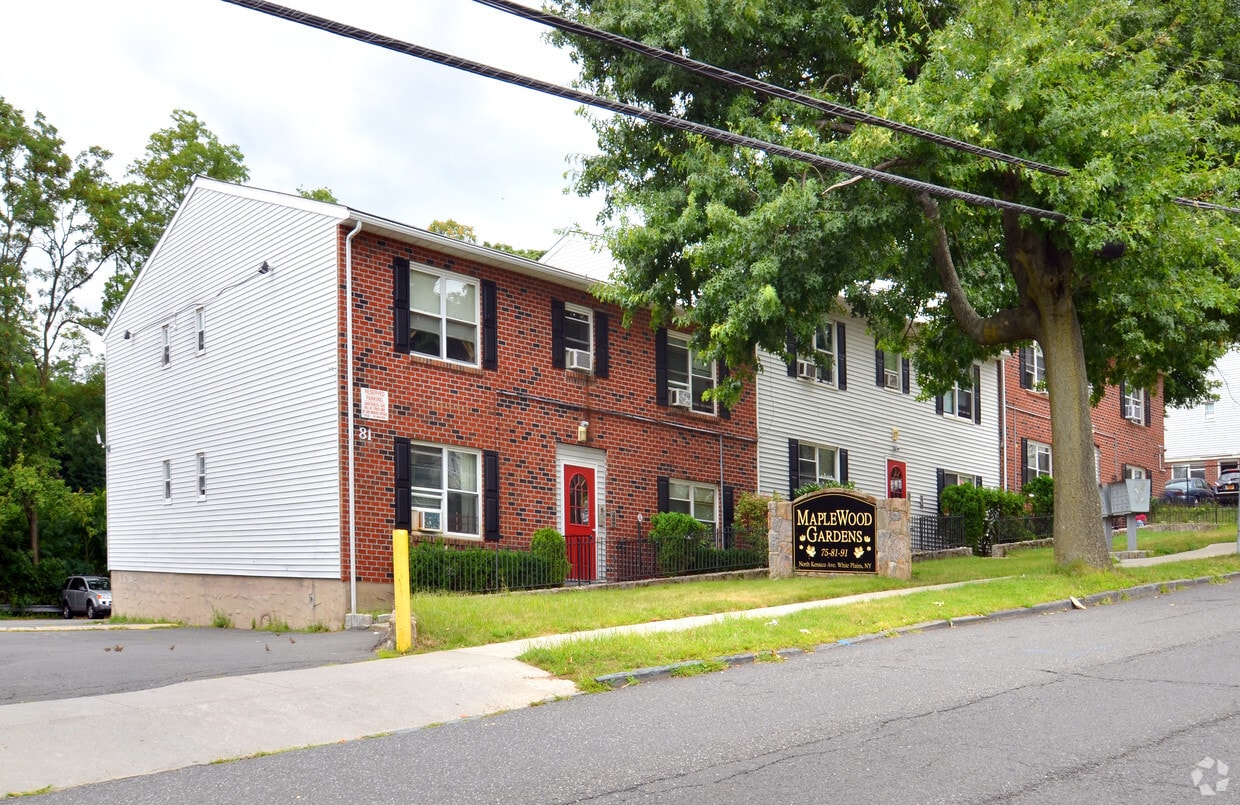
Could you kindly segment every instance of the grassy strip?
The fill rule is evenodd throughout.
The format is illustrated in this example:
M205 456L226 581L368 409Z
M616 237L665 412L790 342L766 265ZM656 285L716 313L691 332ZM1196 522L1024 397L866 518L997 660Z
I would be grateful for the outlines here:
M773 620L737 617L715 624L684 631L578 640L530 651L519 658L555 675L572 680L585 691L602 689L594 679L602 675L693 660L713 661L722 656L752 653L776 659L775 651L787 648L811 650L818 646L861 635L880 633L917 623L991 613L1156 582L1240 572L1240 557L1231 556L1096 573L1064 574L1050 569L1050 550L1030 551L1039 557L1046 568L1039 574L997 579L986 584L938 591L916 592L905 596L842 606L806 610Z
M422 593L412 597L412 610L418 621L417 652L443 650L555 634L824 599L897 588L927 586L968 580L1050 572L1050 550L1020 551L1005 559L966 557L915 563L911 581L869 576L805 577L776 581L766 579L694 582L623 589L573 589L546 594L457 595ZM1220 529L1209 532L1157 532L1145 528L1139 533L1138 547L1158 553L1179 552L1234 538L1234 530Z

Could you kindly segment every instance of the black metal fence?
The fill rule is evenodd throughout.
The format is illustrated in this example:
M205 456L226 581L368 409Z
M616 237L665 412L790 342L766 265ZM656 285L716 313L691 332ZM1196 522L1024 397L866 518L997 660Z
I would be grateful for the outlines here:
M1053 537L1053 515L1036 515L1024 517L1006 517L996 518L988 522L986 527L985 544L981 555L989 555L989 546L997 544L1009 544Z
M915 552L924 552L954 549L966 546L965 527L965 518L957 516L915 515L911 519L911 549Z
M1235 506L1206 503L1196 505L1167 503L1160 501L1151 501L1153 507L1148 518L1149 523L1186 524L1213 526L1235 525L1237 521L1237 510Z
M648 537L611 541L608 553L608 581L628 581L704 574L766 567L768 563L768 549L765 540L756 540L752 534L722 529L703 537Z

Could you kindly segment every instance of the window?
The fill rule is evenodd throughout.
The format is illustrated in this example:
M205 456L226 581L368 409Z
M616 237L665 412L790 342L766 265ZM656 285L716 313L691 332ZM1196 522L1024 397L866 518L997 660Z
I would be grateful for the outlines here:
M206 499L206 464L205 453L199 452L196 456L197 473L198 495L199 500Z
M677 390L687 395L692 410L704 413L715 414L715 406L713 401L703 399L703 393L715 387L715 375L713 362L702 359L690 345L688 337L675 334L667 333L667 384L670 404L676 405Z
M1207 422L1211 422L1215 421L1215 401L1207 401L1204 405L1204 420Z
M205 351L205 316L203 307L199 307L195 309L195 326L196 334L197 352L201 353Z
M556 368L591 374L598 378L607 378L609 371L609 318L606 313L579 306L568 304L563 301L553 299L551 303L551 329L552 365Z
M1205 480L1206 473L1204 464L1178 464L1172 466L1172 478L1177 480L1182 479L1195 478Z
M952 415L971 421L974 417L974 390L970 388L962 388L958 385L943 396L943 414Z
M162 346L161 355L161 361L163 366L168 366L170 362L171 326L166 324L162 327L161 334L161 342Z
M798 461L795 488L812 483L823 483L836 480L838 476L837 469L837 452L834 448L818 446L801 442L798 446Z
M668 511L688 514L713 530L716 525L716 487L692 482L671 479L668 483Z
M884 387L889 389L900 390L901 386L900 369L900 357L897 353L885 350L882 352L883 362L883 383Z
M565 348L579 350L593 354L591 312L585 309L566 306L564 317L564 334Z
M1145 393L1144 389L1132 389L1125 387L1123 390L1123 412L1124 418L1137 423L1143 423L1145 419Z
M907 394L911 392L910 375L910 364L909 359L896 352L880 349L876 349L875 353L876 373L876 386Z
M1128 465L1124 465L1124 480L1135 479L1145 479L1147 474L1144 468Z
M440 512L445 532L477 536L480 532L480 491L479 454L473 451L414 444L410 448L410 496L412 509Z
M1045 373L1046 369L1045 358L1040 346L1036 343L1029 347L1020 348L1020 384L1022 388L1040 391L1046 391L1046 384Z
M479 331L478 286L475 281L422 268L409 270L410 337L409 345L411 352L435 358L474 365L478 364Z
M163 493L165 503L172 503L172 497L171 462L165 459L162 463Z
M797 362L797 377L813 379L833 386L837 385L837 354L835 328L830 323L815 330L812 354Z
M973 486L981 486L980 478L975 475L943 471L943 483L944 487L963 484Z
M1051 446L1043 443L1027 440L1025 451L1025 481L1042 476L1050 476L1052 472L1052 457Z

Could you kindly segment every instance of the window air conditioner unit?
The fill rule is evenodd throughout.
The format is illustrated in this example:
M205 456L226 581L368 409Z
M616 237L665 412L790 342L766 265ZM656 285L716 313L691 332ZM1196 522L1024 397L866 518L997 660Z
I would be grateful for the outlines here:
M897 372L884 370L884 384L886 388L899 390L900 384L899 374Z
M591 353L586 350L570 348L566 350L566 369L581 372L590 372L592 368Z
M817 366L813 361L805 360L797 360L797 364L796 369L798 378L809 379L817 379Z
M1126 406L1125 418L1131 421L1139 423L1144 420L1144 410L1143 405L1133 402L1129 402Z
M413 523L416 530L423 531L438 532L442 530L441 523L441 512L429 510L415 510L414 514Z
M674 407L688 408L691 407L692 401L690 390L673 388L669 390L669 404Z

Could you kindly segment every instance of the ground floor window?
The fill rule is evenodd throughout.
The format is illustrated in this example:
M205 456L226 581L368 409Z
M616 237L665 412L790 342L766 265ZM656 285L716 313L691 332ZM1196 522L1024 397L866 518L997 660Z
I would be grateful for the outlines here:
M414 444L410 446L411 494L412 507L416 510L441 514L444 532L477 536L480 532L480 458L478 453L465 450Z
M975 475L944 471L943 476L943 481L944 487L963 484L973 486L981 486L980 478Z
M1124 480L1135 479L1143 479L1147 478L1147 474L1144 468L1128 465L1124 465Z
M1030 440L1026 442L1025 459L1025 482L1038 477L1052 475L1052 453L1050 445Z
M821 446L800 442L798 449L798 463L797 482L794 487L815 483L820 484L837 480L837 452L835 448Z
M1198 478L1204 480L1206 477L1205 464L1193 464L1177 464L1172 467L1172 480L1194 478Z
M671 479L668 483L668 511L688 514L713 530L717 522L716 510L717 488L713 486L685 481Z

